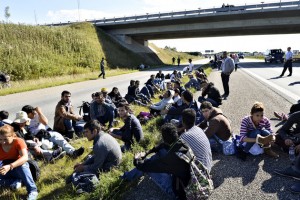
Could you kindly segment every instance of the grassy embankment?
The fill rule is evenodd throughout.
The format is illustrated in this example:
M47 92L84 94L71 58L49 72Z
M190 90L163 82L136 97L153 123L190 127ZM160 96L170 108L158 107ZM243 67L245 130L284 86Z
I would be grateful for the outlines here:
M86 150L83 156L74 160L67 157L57 161L55 164L46 164L42 162L38 162L41 169L41 177L36 186L39 188L39 199L47 200L60 199L70 200L71 199L81 200L102 199L121 199L123 194L127 192L138 183L134 182L130 183L122 181L119 177L124 172L133 168L133 163L132 163L134 154L141 151L145 151L150 149L157 144L161 139L159 131L159 128L162 124L162 119L159 117L149 121L146 125L143 125L144 139L140 144L136 144L131 151L129 151L123 154L123 159L120 166L116 167L109 172L100 174L100 184L94 193L88 194L77 195L74 188L70 185L65 185L65 178L71 174L73 170L73 166L77 163L81 162L91 152L92 142L88 142L85 138L74 140L70 143L76 148L84 146ZM0 188L0 199L19 199L27 194L24 186L16 194L7 189L1 190ZM135 115L142 111L147 111L148 109L144 107L133 105L132 109ZM209 74L212 68L208 68L204 71ZM189 79L185 76L182 81L186 83ZM158 101L158 97L154 101Z
M7 89L0 89L0 95L4 95L14 93L42 88L60 85L97 78L99 71L99 61L104 56L107 62L106 76L111 76L134 72L136 67L141 63L153 66L163 64L159 59L160 55L155 60L153 56L137 54L132 52L121 46L114 40L100 29L95 29L91 24L85 23L62 27L54 27L30 26L10 24L0 24L0 71L10 74L12 81L12 87ZM159 53L164 54L164 59L171 59L172 55L179 54L183 57L187 57L188 54L173 52L168 52L169 58L165 54L163 49L158 49Z

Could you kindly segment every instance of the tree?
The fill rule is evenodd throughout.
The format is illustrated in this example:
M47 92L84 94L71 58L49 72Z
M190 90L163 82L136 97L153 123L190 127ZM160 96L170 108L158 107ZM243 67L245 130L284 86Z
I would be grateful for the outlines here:
M8 20L11 15L9 11L9 6L5 7L4 13L6 14L4 14L7 21L8 23Z

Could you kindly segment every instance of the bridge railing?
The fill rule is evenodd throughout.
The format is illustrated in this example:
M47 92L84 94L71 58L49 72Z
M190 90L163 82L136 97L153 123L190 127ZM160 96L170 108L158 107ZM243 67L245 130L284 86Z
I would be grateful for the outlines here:
M149 14L133 16L124 17L106 18L101 19L97 20L85 20L88 22L98 25L109 25L121 23L125 23L144 22L170 18L178 18L195 16L202 15L210 15L226 13L230 14L233 12L241 12L241 13L249 11L259 11L263 12L272 9L282 9L296 7L300 8L300 0L298 1L283 2L271 3L265 3L253 5L248 5L236 6L232 7L230 6L226 7L203 9L183 11L169 12L163 13ZM72 21L67 23L49 24L55 26L65 25L73 23Z

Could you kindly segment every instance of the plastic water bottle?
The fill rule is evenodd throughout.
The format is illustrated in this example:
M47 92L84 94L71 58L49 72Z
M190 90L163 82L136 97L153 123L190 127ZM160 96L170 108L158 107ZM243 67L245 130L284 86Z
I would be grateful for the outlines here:
M289 158L292 163L293 164L295 160L295 149L293 145L289 147Z

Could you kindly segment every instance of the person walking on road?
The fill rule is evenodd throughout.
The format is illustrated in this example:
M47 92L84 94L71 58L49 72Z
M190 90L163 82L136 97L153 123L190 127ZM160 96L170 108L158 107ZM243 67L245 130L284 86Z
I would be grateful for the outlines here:
M173 57L172 60L172 65L175 65L175 57Z
M229 95L229 83L230 75L233 71L235 67L235 66L234 62L232 58L228 57L228 55L226 51L224 51L223 54L223 59L221 67L222 71L221 76L222 81L224 90L224 94L222 96L224 99L225 101Z
M292 76L292 65L293 53L291 51L291 47L289 47L288 46L287 51L285 55L286 57L284 67L282 72L280 76L280 77L284 76L284 74L288 67L289 73L288 77L289 76Z
M104 63L104 59L102 56L102 59L100 63L100 69L101 73L99 74L98 78L102 76L103 74L103 79L105 79L105 74Z
M179 56L177 59L177 63L179 67L180 66L180 62L181 60Z

